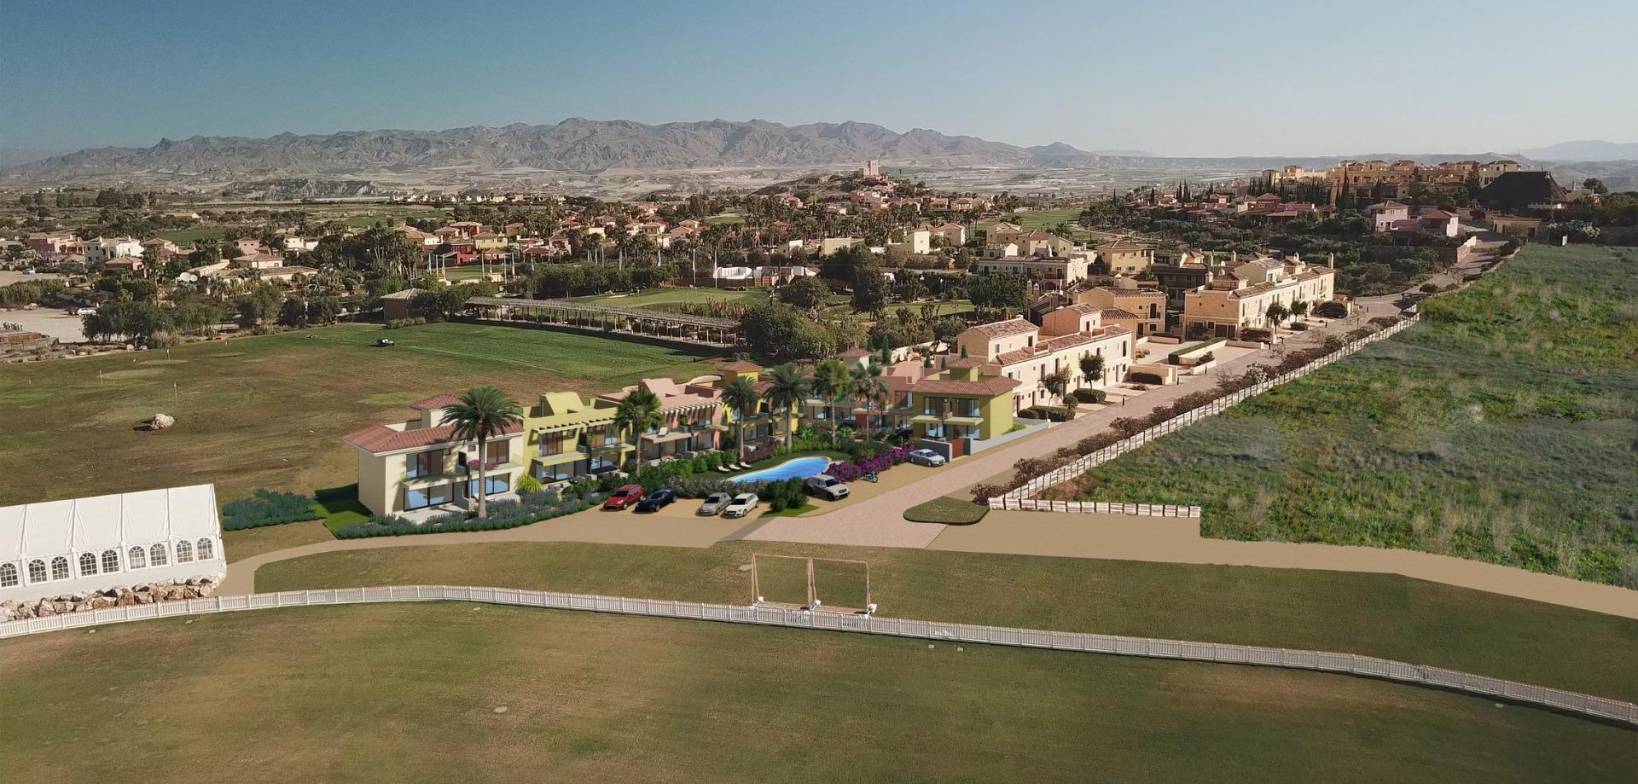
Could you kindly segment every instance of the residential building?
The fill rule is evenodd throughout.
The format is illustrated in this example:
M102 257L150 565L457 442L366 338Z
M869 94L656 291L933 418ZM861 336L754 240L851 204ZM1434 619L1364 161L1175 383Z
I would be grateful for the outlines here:
M1285 260L1263 258L1229 267L1224 274L1216 274L1206 288L1186 293L1182 322L1183 334L1189 336L1239 337L1242 329L1272 329L1266 314L1269 306L1277 302L1289 309L1294 303L1302 302L1311 307L1334 299L1335 270L1327 267L1309 265L1293 256Z
M480 456L475 441L454 436L454 427L445 421L444 407L459 402L454 395L441 395L412 404L419 417L402 423L375 425L345 436L343 440L357 450L358 500L373 513L384 515L438 508L457 509L472 508L479 493L476 465L484 463L486 475L485 495L492 497L511 493L525 468L523 425L515 425L489 441Z
M111 273L135 275L144 275L147 267L141 258L130 256L119 256L104 262L104 270Z
M1040 229L1036 229L1009 241L1018 244L1018 255L1048 257L1068 257L1077 250L1074 244L1069 240Z
M1053 284L1058 288L1065 288L1088 277L1092 261L1087 254L1078 254L1069 258L1057 257L1010 256L996 258L983 258L976 261L974 269L979 275L988 275L1003 272L1018 272L1034 279Z
M967 238L966 229L961 223L948 222L931 229L932 235L940 239L945 247L954 248L964 246Z
M85 241L83 251L88 264L103 264L119 256L141 257L144 250L140 241L130 237L98 238Z
M1154 250L1124 238L1097 246L1097 258L1102 261L1105 269L1112 275L1137 275L1149 269L1154 263Z
M1165 293L1159 289L1141 288L1118 288L1099 287L1075 293L1075 303L1092 305L1102 309L1116 309L1125 311L1139 319L1135 331L1136 337L1141 338L1154 334L1164 334L1167 328L1167 298Z
M973 452L972 442L988 440L1010 432L1014 424L1014 391L1021 382L1003 376L985 375L980 362L955 358L946 360L944 369L907 385L908 396L906 401L913 437L961 444L952 451L957 455Z
M586 401L575 392L553 392L540 395L538 403L525 411L523 446L529 474L544 484L572 481L618 469L635 448L614 421L616 410L614 406L599 400Z
M902 232L903 236L902 241L889 243L887 249L890 253L914 255L923 255L931 252L931 240L932 232L925 229L910 229Z
M827 237L820 240L818 252L820 256L829 256L856 245L862 244L863 240L859 238L849 237L841 237L831 238Z
M597 399L612 408L639 388L652 393L660 400L663 422L657 427L638 434L636 442L646 462L691 456L695 453L714 450L721 446L721 434L726 428L722 404L722 391L715 383L715 376L707 376L682 384L668 378L646 378L617 392L602 395Z
M1124 377L1134 358L1135 339L1130 331L1101 324L1101 309L1094 306L1070 306L1068 315L1055 317L1050 313L1050 332L1021 318L975 326L961 333L956 340L963 356L983 361L984 374L1018 381L1013 393L1014 411L1038 405L1060 405L1062 401L1048 391L1042 379L1066 370L1072 379L1071 388L1101 388ZM1081 358L1093 355L1104 358L1103 378L1087 379L1082 376L1079 366Z
M1169 311L1180 312L1184 305L1184 297L1187 292L1199 289L1209 284L1212 277L1211 269L1205 264L1187 258L1174 263L1156 263L1149 269L1159 288L1166 296L1166 306Z
M1368 206L1366 211L1372 222L1373 231L1380 233L1389 231L1396 222L1409 219L1409 206L1399 202L1391 200L1374 204Z

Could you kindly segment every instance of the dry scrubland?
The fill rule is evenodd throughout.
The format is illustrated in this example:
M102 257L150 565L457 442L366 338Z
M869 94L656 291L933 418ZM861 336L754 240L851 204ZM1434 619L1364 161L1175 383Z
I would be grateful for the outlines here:
M1203 534L1221 538L1361 544L1424 550L1638 588L1638 355L1638 250L1584 246L1564 248L1531 245L1501 270L1462 293L1423 303L1423 323L1352 357L1090 472L1078 490L1088 500L1193 504L1204 507Z

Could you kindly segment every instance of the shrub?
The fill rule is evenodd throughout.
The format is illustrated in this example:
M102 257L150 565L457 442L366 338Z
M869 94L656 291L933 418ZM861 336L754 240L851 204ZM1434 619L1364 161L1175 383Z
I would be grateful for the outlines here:
M1135 371L1128 374L1131 380L1138 383L1160 385L1163 383L1163 379L1158 375L1153 373L1139 371Z
M1318 305L1313 308L1314 315L1326 318L1345 318L1348 314L1346 305L1340 302L1332 301L1328 301Z
M539 480L530 474L524 474L519 481L517 487L519 493L526 494L540 492L543 488Z
M406 327L421 325L427 323L426 318L414 317L413 318L397 319L386 321L384 325L386 329L396 329Z
M296 494L259 489L255 491L252 497L229 503L222 507L222 530L237 530L317 519L319 515L313 511L314 499Z
M342 539L408 535L449 532L503 530L582 511L601 503L604 496L599 493L590 493L584 498L559 495L556 491L548 490L534 493L522 493L517 501L496 501L488 505L489 515L485 519L469 518L464 512L454 512L434 517L419 525L399 515L372 516L366 523L344 526L335 532L336 537Z
M1083 403L1104 403L1107 399L1107 393L1101 389L1079 389L1074 392L1075 399Z

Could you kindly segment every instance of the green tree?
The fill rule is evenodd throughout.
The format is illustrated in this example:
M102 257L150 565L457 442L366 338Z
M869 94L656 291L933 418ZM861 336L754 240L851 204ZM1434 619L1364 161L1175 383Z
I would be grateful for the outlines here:
M839 425L838 404L848 392L849 374L846 364L836 358L824 359L816 365L811 382L813 393L827 403L827 408L830 415L830 429L833 440Z
M738 462L744 462L745 450L744 425L755 412L760 400L760 396L753 381L747 376L737 376L726 384L723 393L723 403L733 412L736 429L736 449Z
M795 428L792 424L792 414L807 398L809 391L809 383L794 364L785 364L773 368L768 372L767 379L770 385L763 391L763 397L768 403L770 408L780 413L784 439L786 450L790 449Z
M805 310L812 310L822 305L829 293L829 287L816 277L797 277L777 291L780 301Z
M1105 364L1102 356L1095 354L1088 354L1081 357L1078 364L1084 381L1089 385L1102 382L1104 374Z
M1024 274L1013 272L1003 272L984 275L972 281L968 286L968 296L976 307L993 309L1020 310L1027 307L1029 299L1029 280Z
M1063 367L1050 374L1043 376L1039 382L1054 398L1061 400L1066 408L1070 408L1069 399L1073 390L1071 373L1067 367Z
M492 439L503 434L510 428L522 422L523 412L518 403L496 387L480 386L469 390L459 396L458 402L445 407L443 411L444 421L452 426L452 437L458 441L475 440L477 444L478 474L478 517L482 520L487 514L487 454L486 445Z
M1276 301L1271 303L1266 310L1265 314L1273 326L1278 327L1290 314L1290 310L1282 303Z
M880 268L873 264L855 266L852 290L852 307L856 313L881 313L885 308L890 292L891 285Z
M635 463L635 473L641 473L643 459L642 440L643 434L661 426L665 420L661 402L656 394L649 390L639 387L618 402L614 420L618 427L629 430L632 434L632 443L636 446Z
M890 392L883 376L883 368L879 364L872 363L851 368L848 389L850 395L862 404L866 411L866 429L870 437L874 437L874 429L869 418L875 404L885 405L890 399Z

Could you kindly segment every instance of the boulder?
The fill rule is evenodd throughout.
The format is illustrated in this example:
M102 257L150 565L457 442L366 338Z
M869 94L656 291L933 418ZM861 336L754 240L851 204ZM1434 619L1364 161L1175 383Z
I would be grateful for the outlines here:
M115 606L116 602L114 598L101 595L95 595L85 603L92 609L103 609Z
M166 429L172 427L175 423L175 419L170 415L158 413L147 422L148 429L156 431Z

